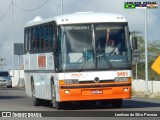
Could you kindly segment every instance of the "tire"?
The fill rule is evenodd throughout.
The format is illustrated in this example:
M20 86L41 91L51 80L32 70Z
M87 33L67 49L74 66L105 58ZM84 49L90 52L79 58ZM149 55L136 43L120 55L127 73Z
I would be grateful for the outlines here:
M12 88L12 84L11 86L7 86L7 88Z
M54 108L56 108L57 104L59 105L56 101L56 94L54 85L53 78L51 78L51 92L52 106Z
M56 102L56 97L53 97L52 100L52 107L57 109L58 110L62 109L63 107L62 108L62 103L57 101Z
M55 104L55 108L58 110L62 109L63 107L61 102L56 101Z
M41 104L41 103L40 99L39 99L35 97L35 94L32 94L33 105L36 106L42 105Z
M51 78L51 91L52 103L52 107L57 109L58 110L62 109L63 107L61 106L63 106L61 102L56 101L56 92L53 80L53 78Z
M112 101L112 107L115 108L121 108L122 106L122 99L116 99Z
M35 92L34 83L33 82L31 83L32 87L32 97L33 105L35 106L39 106L41 104L41 100L37 98L36 99Z

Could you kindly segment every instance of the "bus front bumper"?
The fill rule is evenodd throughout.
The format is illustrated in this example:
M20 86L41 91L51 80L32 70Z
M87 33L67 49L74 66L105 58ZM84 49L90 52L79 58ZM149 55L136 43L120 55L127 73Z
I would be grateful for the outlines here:
M60 86L60 100L61 102L66 101L77 101L94 100L98 100L115 99L130 99L131 97L131 83L129 82L127 83L119 83L107 84L103 83L87 84L80 84L64 85Z

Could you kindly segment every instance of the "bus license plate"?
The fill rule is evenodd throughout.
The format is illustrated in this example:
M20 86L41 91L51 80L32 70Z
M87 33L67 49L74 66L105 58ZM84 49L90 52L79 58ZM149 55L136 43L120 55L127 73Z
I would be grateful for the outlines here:
M93 90L92 89L91 94L102 94L104 92L101 90Z

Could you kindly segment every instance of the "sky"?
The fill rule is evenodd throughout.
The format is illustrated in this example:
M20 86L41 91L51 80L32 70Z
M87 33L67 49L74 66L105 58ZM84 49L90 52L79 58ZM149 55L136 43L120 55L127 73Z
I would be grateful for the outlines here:
M1 1L0 8L0 58L4 58L6 63L5 70L12 69L12 21L11 17L12 13L12 9L11 2L13 1L13 39L14 43L23 43L24 37L24 27L27 22L33 20L36 16L40 16L43 20L44 19L56 16L61 14L61 0L9 0L0 0ZM145 0L63 0L63 14L67 14L77 12L93 11L94 12L101 12L118 13L123 15L128 20L129 26L130 31L137 31L141 32L141 35L144 36L145 25L144 20L145 22L145 10L143 9L134 9L127 10L129 9L124 9L124 2L143 2L147 0ZM151 0L155 2L159 5L159 9L148 9L147 12L147 20L148 40L149 42L152 41L160 40L160 1L158 0ZM18 64L17 60L19 58L15 55L14 54L14 69L18 69ZM23 58L21 55L20 63L23 63ZM34 9L42 5L44 3L45 3L43 6L38 9ZM148 0L146 1L150 3L150 0ZM33 10L31 11L25 11L27 10Z

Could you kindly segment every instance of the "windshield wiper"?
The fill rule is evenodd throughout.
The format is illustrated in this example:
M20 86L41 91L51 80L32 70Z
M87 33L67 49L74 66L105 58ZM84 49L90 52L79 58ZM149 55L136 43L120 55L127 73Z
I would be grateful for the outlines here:
M111 62L110 62L106 56L106 53L102 55L98 55L97 58L97 59L101 57L104 58L104 59L109 66L113 69L115 69Z
M81 72L85 64L88 60L85 60L80 66L78 70L78 72Z

